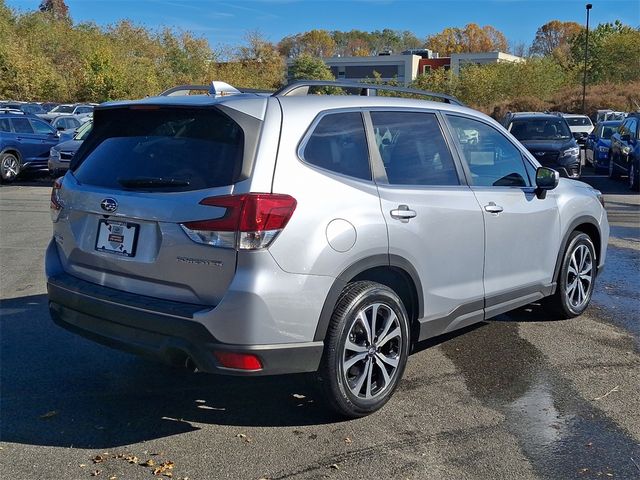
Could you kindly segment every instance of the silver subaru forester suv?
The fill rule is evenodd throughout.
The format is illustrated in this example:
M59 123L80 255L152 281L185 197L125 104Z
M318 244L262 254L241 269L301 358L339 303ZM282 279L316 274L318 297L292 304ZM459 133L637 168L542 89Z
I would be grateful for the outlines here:
M240 93L229 87L214 95L172 95L103 104L94 112L94 127L71 164L70 171L54 184L51 197L53 236L45 257L50 311L56 324L104 344L211 373L253 375L317 372L330 405L342 415L354 417L370 414L386 403L398 385L410 352L417 342L474 324L532 302L543 301L556 318L579 316L589 305L596 275L604 267L609 228L600 193L584 183L559 177L557 172L541 166L502 126L483 114L460 105L451 97L430 93L444 102L373 95L390 87L309 81L293 84L272 95ZM359 95L311 95L315 88L358 89ZM395 89L406 95L421 92Z

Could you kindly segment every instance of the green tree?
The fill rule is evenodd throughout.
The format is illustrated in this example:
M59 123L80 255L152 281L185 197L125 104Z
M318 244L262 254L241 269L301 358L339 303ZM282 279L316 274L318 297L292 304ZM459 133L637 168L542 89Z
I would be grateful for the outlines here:
M589 35L587 74L588 83L598 83L610 81L620 81L625 82L640 79L640 54L638 48L640 44L640 28L634 28L617 20L612 23L599 24ZM586 32L582 31L574 37L571 43L571 51L573 63L576 72L581 72L584 59L585 38Z
M303 54L296 58L290 68L290 77L294 80L301 80L305 79L310 80L335 80L335 78L329 69L320 58L316 58L306 54Z

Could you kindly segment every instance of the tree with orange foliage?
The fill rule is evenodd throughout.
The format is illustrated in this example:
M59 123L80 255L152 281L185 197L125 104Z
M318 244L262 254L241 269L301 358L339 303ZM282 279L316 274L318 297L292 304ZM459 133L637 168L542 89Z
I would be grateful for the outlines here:
M426 42L426 47L447 57L453 53L504 51L508 50L508 43L504 34L495 28L489 25L482 27L474 23L469 23L464 28L450 27L446 28L441 32L427 37Z
M535 38L531 47L531 53L536 55L545 56L557 56L560 54L563 58L568 54L572 38L579 34L584 29L581 25L575 22L562 22L558 20L552 20L538 28Z

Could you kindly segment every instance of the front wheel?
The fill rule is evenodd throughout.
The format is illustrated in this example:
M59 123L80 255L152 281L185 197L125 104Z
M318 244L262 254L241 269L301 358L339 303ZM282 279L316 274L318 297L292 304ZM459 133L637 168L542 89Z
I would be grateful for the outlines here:
M634 191L638 191L640 187L640 173L636 165L632 161L629 168L628 185L630 190Z
M320 371L324 392L330 405L341 415L352 418L365 416L381 408L393 394L403 374L409 351L409 329L407 313L402 302L395 292L384 285L367 281L349 283L343 291L335 307L325 342L325 351Z
M609 156L608 170L608 174L609 178L613 179L617 179L619 176L619 174L616 167L615 166L612 156Z
M593 291L597 265L594 245L589 236L582 232L576 231L570 236L560 270L555 294L546 300L546 306L556 314L565 319L572 318L582 314L589 305Z
M15 180L18 175L20 171L20 163L16 155L9 153L4 153L0 158L0 177L3 183L9 183Z

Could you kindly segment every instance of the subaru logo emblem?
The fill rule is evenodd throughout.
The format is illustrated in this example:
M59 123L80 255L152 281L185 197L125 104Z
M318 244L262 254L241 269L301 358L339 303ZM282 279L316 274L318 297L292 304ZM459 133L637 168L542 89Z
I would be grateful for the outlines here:
M101 208L107 212L111 213L116 211L118 207L118 204L116 200L112 198L106 198L100 203Z

